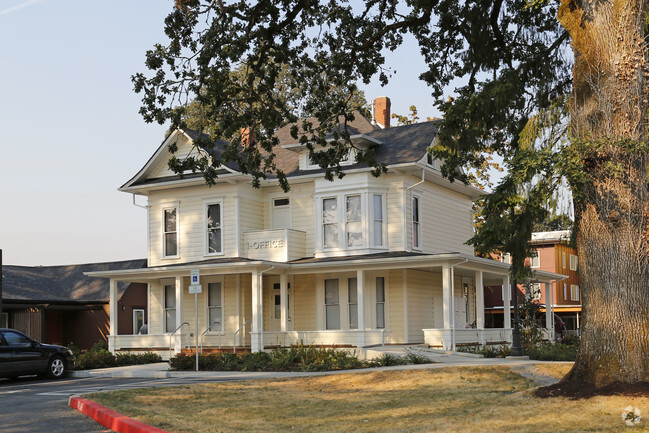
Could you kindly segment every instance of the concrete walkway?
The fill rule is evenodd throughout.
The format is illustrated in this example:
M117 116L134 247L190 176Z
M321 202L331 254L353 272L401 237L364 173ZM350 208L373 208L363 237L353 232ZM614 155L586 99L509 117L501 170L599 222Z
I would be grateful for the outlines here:
M167 362L151 364L88 370L69 371L69 376L78 378L85 377L135 378L150 379L179 378L230 379L249 380L271 378L300 377L369 371L390 370L425 369L455 367L490 366L508 366L514 371L542 386L546 386L557 382L557 379L542 373L535 368L535 364L543 364L547 361L520 359L484 358L480 355L431 349L420 346L384 346L380 347L362 349L359 357L367 359L375 358L387 354L398 356L405 356L408 352L425 356L431 360L431 364L402 365L398 366L366 369L319 372L245 372L213 371L173 371Z

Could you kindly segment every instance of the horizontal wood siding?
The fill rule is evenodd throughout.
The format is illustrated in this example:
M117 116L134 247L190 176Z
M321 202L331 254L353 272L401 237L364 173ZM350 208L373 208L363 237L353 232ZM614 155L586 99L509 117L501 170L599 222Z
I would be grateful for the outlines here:
M457 252L468 254L473 254L473 247L466 244L473 234L472 217L472 202L468 197L431 183L425 183L415 187L410 191L408 203L408 235L409 243L412 243L411 224L412 219L411 208L411 196L416 195L420 197L420 214L422 243L421 248L424 252L434 253Z
M305 232L305 257L312 257L315 251L314 234L315 226L314 217L314 203L313 194L314 188L312 183L296 185L292 190L291 195L292 199L291 208L292 229Z
M150 285L150 313L149 334L156 335L163 333L163 321L164 313L163 315L164 297L163 284L159 282L152 282ZM166 284L174 284L170 282Z
M294 330L298 331L303 330L317 330L316 315L316 279L314 274L308 275L296 275L294 279L294 290L295 296L294 313ZM311 344L305 341L304 344Z
M159 191L151 193L149 197L149 266L179 263L201 260L206 258L205 251L206 224L205 219L205 201L218 200L222 202L223 219L222 224L223 247L225 256L234 256L236 252L236 233L237 221L235 197L237 193L235 185L219 185L211 188L204 186L174 189L172 194L168 191ZM162 259L162 209L178 204L178 221L179 259ZM248 199L241 199L240 204L243 208L239 213L245 217L241 223L243 227L261 227L262 222L261 207Z
M403 232L405 228L403 222L403 182L394 181L389 184L389 186L386 197L387 209L387 220L388 246L390 251L403 251Z
M413 270L407 270L406 274L408 290L408 343L421 343L425 340L422 329L427 329L432 328L434 323L433 306L433 293L436 286L441 288L441 275L428 272Z

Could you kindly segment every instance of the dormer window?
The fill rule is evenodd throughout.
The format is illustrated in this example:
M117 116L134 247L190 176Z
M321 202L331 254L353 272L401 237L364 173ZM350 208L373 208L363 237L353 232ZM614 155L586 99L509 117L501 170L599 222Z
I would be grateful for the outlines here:
M354 151L351 147L343 158L339 161L340 165L351 165L355 159L354 156L355 155ZM305 151L306 157L306 167L308 170L321 168L319 164L314 160L308 151Z
M437 169L437 161L433 156L431 153L427 153L426 158L426 163L429 167Z

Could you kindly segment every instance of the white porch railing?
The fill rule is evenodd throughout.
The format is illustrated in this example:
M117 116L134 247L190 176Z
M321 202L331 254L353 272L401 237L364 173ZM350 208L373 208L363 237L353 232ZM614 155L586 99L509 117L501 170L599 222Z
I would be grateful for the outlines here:
M499 343L511 343L512 331L510 328L488 328L483 330L474 328L462 329L440 329L424 329L424 340L426 344L432 347L439 347L447 350L451 350L453 345L453 336L455 340L455 345L481 345Z
M108 336L110 342L111 342L115 352L138 352L140 353L150 351L157 353L165 360L169 358L169 334L162 334L160 335L126 335ZM178 347L184 347L189 344L189 338L185 335L177 334L173 336L173 341L178 343Z
M384 330L368 330L364 331L352 330L324 330L322 331L311 331L263 332L263 341L265 346L289 346L292 344L302 343L306 345L341 345L359 347L378 345L384 344Z

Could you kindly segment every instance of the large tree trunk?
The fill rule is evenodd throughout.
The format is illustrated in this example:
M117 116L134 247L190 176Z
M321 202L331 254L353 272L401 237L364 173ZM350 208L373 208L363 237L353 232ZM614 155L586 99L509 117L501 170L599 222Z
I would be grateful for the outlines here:
M583 314L580 349L574 367L564 381L568 383L588 384L600 387L616 382L631 383L649 381L649 263L646 234L647 184L647 155L643 145L646 139L647 95L645 83L647 51L644 41L646 2L642 0L585 1L563 0L558 17L572 38L575 59L571 113L571 136L582 155L582 171L588 180L576 190L575 209Z

